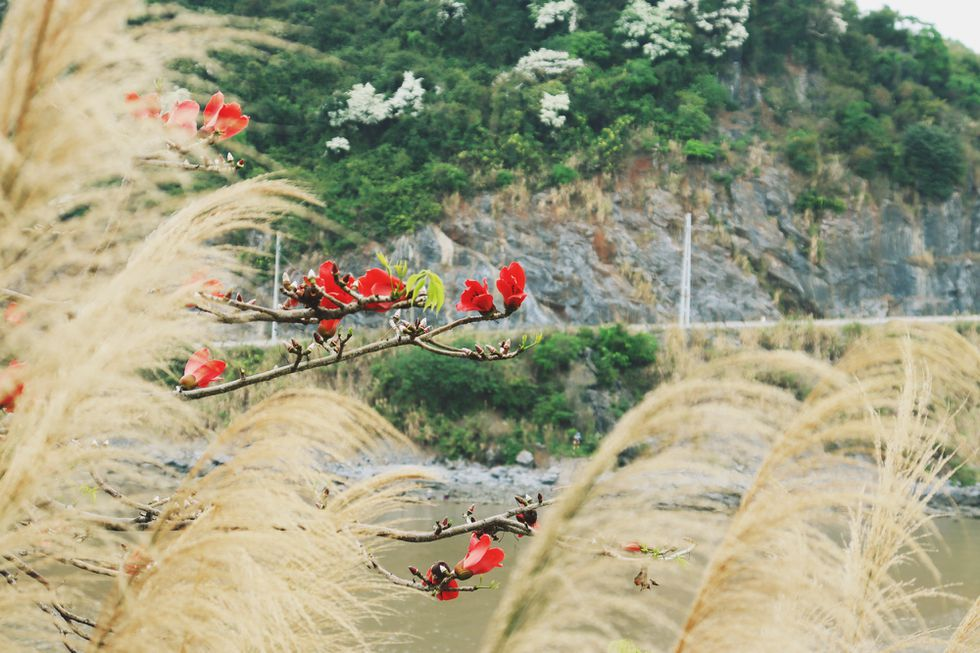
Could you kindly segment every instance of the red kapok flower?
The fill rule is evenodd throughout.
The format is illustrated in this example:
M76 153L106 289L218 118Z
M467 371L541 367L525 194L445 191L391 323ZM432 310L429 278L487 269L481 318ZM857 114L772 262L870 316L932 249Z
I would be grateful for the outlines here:
M174 104L172 108L161 116L162 121L169 126L175 127L193 133L197 131L197 117L200 110L199 104L193 100L184 100Z
M494 310L494 301L493 297L489 292L487 281L485 277L482 283L476 281L468 278L465 282L466 288L462 294L460 300L456 306L456 310L462 312L473 311L477 311L481 313L488 313Z
M182 388L186 390L197 388L204 388L221 375L227 365L224 361L211 359L210 351L206 348L202 348L193 354L185 365L184 373L179 382Z
M325 296L320 305L324 308L339 308L342 304L346 304L353 301L353 297L336 282L334 275L337 270L336 264L332 261L326 261L320 266L316 283ZM338 301L329 301L333 299Z
M491 548L492 541L490 536L486 534L478 537L476 533L472 533L467 554L454 568L456 577L464 581L472 576L486 573L497 567L501 567L505 554L503 550L498 548Z
M371 268L365 274L357 279L357 289L363 296L392 296L404 289L404 284L399 278L384 270L377 268ZM389 310L395 302L391 301L381 301L367 304L365 308L372 311L381 312Z
M24 383L17 379L17 368L23 367L23 364L16 360L12 360L4 370L0 371L0 410L10 413L14 412L16 399L21 395L24 389Z
M134 577L144 571L152 565L154 561L142 548L136 547L126 557L123 564L123 572L129 576Z
M326 339L334 336L338 329L341 319L339 319L320 320L317 330L317 334Z
M151 93L142 97L136 92L131 92L126 95L126 103L131 109L132 115L137 118L155 118L159 116L161 112L160 99L158 93Z
M439 567L445 563L439 563L430 567L426 574L426 583L433 587L440 585L445 576ZM446 584L447 589L441 591L436 594L436 598L441 601L451 600L459 597L459 591L456 590L459 586L457 581L453 579Z
M642 552L644 548L640 543L634 541L628 542L622 545L622 550L629 552Z
M13 325L20 325L26 316L26 312L18 306L17 302L9 302L5 308L3 314L4 320Z
M505 308L510 312L518 309L526 297L525 288L525 273L523 268L518 262L513 262L509 265L501 269L499 278L496 282L496 286L499 292L503 295Z
M204 110L204 123L201 129L208 134L213 133L217 134L219 140L224 140L234 136L246 128L249 123L250 118L242 114L241 106L237 103L224 104L224 95L220 91L213 94Z

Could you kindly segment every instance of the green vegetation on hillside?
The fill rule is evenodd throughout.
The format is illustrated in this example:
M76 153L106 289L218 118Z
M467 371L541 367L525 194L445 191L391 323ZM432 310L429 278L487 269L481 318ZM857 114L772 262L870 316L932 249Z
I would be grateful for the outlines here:
M834 197L847 191L818 179L828 155L838 154L857 175L917 189L925 197L942 199L966 182L967 161L976 161L977 119L980 115L980 56L947 42L931 27L918 25L887 9L860 16L852 0L838 8L825 0L754 0L745 26L748 36L742 45L712 52L717 44L685 13L671 34L674 50L651 56L624 32L627 1L578 1L577 29L569 33L567 19L537 29L526 0L404 0L397 2L358 0L182 0L187 7L275 19L287 25L286 37L308 48L269 51L264 61L250 53L218 53L223 66L217 76L188 60L180 69L208 80L242 100L255 121L245 136L251 145L305 177L327 204L328 217L378 239L439 218L444 195L499 188L523 177L533 189L568 183L578 178L616 171L627 155L655 155L675 141L691 166L739 156L749 138L761 139L803 175L816 177L813 196L823 196L835 208ZM514 69L525 56L542 49L567 53L568 58L550 72L522 73ZM357 84L372 84L375 96L365 91L367 113L357 114L346 101ZM743 0L700 0L701 11L740 6ZM718 128L737 111L739 132ZM410 92L422 88L421 105L412 105ZM752 101L758 86L762 102Z
M507 365L474 365L471 361L435 356L417 348L378 360L371 369L374 380L373 402L383 414L415 437L417 441L450 458L467 458L491 463L512 462L521 449L540 450L555 454L589 454L614 421L653 387L656 378L651 368L656 358L657 340L646 333L631 334L619 325L566 333L552 332L529 354Z

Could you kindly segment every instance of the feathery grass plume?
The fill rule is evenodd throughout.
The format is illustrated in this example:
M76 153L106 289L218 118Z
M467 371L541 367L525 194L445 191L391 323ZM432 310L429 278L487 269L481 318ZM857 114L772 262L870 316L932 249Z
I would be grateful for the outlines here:
M148 640L164 650L255 651L330 651L373 650L358 628L360 620L372 617L391 585L367 568L360 544L347 527L355 520L368 520L397 506L397 497L420 475L410 471L374 478L347 489L322 466L355 455L378 452L384 445L407 444L382 418L359 403L327 391L292 390L270 398L234 420L205 451L163 510L141 549L149 566L133 576L120 579L113 594L105 603L93 645L95 650L138 651ZM204 473L207 462L221 454L227 462Z
M970 653L980 649L980 597L978 597L960 623L948 642L946 653Z
M892 580L894 565L923 554L920 537L928 522L922 508L946 475L937 446L951 425L944 411L934 418L926 408L945 402L976 401L965 383L976 351L955 353L965 342L936 333L929 340L907 343L899 381L882 378L877 361L866 383L856 356L841 370L785 352L745 353L694 369L689 378L661 386L623 418L576 481L562 496L516 570L489 632L484 651L515 651L570 647L600 650L626 636L645 650L663 650L665 642L678 641L677 650L868 650L911 643L901 621L913 614L917 591ZM638 541L649 547L683 546L688 537L696 542L691 565L685 567L622 551L622 542ZM741 505L731 518L676 508L705 508L695 502L718 486L736 487L743 486ZM935 375L947 396L924 390L911 373L910 361L915 355L953 365ZM837 444L859 438L872 442L876 465L842 456ZM639 570L637 585L647 576L672 589L670 597L637 590L628 579ZM643 443L647 450L620 470L613 467L623 449ZM846 621L844 607L866 600L866 616ZM706 565L700 587L691 570ZM753 378L774 381L790 390L766 386ZM709 444L698 436L700 431L712 435ZM790 384L784 376L798 366ZM853 533L842 546L840 533Z
M106 590L107 578L118 575L127 537L106 528L133 527L136 517L101 514L91 469L115 469L119 484L132 487L139 468L124 463L140 456L127 443L200 431L196 415L167 388L149 380L152 371L167 366L178 344L201 342L208 332L199 316L184 308L196 288L188 280L199 270L215 271L232 263L227 251L206 244L235 229L259 227L285 212L295 213L311 198L283 181L263 177L204 195L173 215L134 196L152 197L155 179L133 166L134 157L163 143L164 129L154 121L130 121L121 102L126 90L147 89L167 58L165 47L181 41L179 32L161 34L144 26L140 35L126 30L126 18L137 4L116 0L23 0L11 4L0 29L0 85L6 90L0 105L0 288L20 287L30 295L21 300L26 316L20 325L0 328L0 356L22 360L25 390L12 415L0 415L0 576L7 580L0 591L0 647L4 650L75 649L95 620L90 608Z

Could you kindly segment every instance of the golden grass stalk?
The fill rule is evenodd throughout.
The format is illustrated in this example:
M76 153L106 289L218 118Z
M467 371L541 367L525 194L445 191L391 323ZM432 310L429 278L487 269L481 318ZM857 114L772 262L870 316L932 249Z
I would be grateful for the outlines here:
M970 344L951 333L930 332L900 339L887 332L881 351L871 344L834 368L782 352L740 354L693 370L689 378L661 386L625 417L555 507L518 568L490 628L485 651L519 651L571 647L600 650L624 637L649 650L702 651L733 650L897 650L916 643L915 601L926 593L894 581L894 569L912 558L926 559L922 541L930 524L923 507L945 478L939 446L953 428L951 406L976 408L977 387L968 383L977 354ZM679 546L689 538L697 544L689 567L624 555L620 544L634 540L650 546ZM744 488L739 508L731 518L691 511L705 494L741 484ZM650 577L673 590L669 599L657 592L638 592L629 580L647 565ZM929 381L916 377L912 362L944 363ZM644 446L639 458L616 470L614 463L621 450ZM872 452L872 463L841 454L855 448ZM784 391L751 379L767 379L790 389ZM690 567L704 568L699 584ZM593 555L597 544L608 554Z
M358 626L376 612L382 592L390 593L390 585L367 568L358 542L347 530L354 519L371 519L394 508L399 492L419 476L410 472L376 478L348 488L319 466L362 453L376 453L381 445L403 442L403 438L377 415L356 402L326 391L297 391L284 392L250 409L220 433L169 501L141 549L153 564L134 577L121 576L113 593L103 605L94 650L135 651L149 641L166 650L255 651L373 650ZM202 475L207 460L219 453L227 457L225 463Z
M234 230L260 228L281 214L298 212L313 199L281 179L252 179L194 198L174 213L158 204L157 177L134 167L133 158L159 147L167 135L155 121L132 121L122 102L126 90L148 91L170 55L190 51L179 25L152 22L127 31L126 20L140 4L117 0L21 0L11 4L0 31L0 287L15 290L26 316L21 324L0 327L0 357L24 360L25 389L13 414L0 417L0 582L0 602L0 650L81 650L92 635L91 647L112 650L356 650L370 647L358 630L359 619L371 615L380 584L363 563L360 544L345 527L389 511L415 473L388 475L348 488L310 460L337 460L402 439L371 410L332 394L294 392L274 397L240 417L215 439L199 465L182 479L147 463L146 449L163 440L204 433L200 416L159 381L174 357L208 342L207 319L185 308L197 287L190 281L198 272L210 277L234 264L228 251L210 244ZM106 480L137 497L112 504L95 485ZM135 507L156 517L149 532L139 532ZM204 462L219 451L231 459L213 470ZM153 565L131 576L125 566L134 561Z

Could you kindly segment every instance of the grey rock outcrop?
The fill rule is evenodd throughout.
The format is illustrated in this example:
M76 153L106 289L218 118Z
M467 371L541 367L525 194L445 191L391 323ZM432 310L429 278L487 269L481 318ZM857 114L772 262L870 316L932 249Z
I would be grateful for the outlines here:
M908 205L895 193L876 201L865 195L854 196L842 214L829 213L815 218L794 210L794 184L789 169L770 165L753 176L735 179L728 187L706 181L699 189L711 210L694 215L692 319L698 321L774 319L787 312L818 317L874 317L892 315L980 313L980 201L975 194L965 197L958 194L943 203ZM545 194L535 196L523 210L502 209L491 195L481 195L437 225L429 225L382 245L392 259L408 261L412 269L427 267L440 271L446 282L449 313L466 277L488 278L492 287L499 266L519 259L527 269L529 298L514 319L529 324L654 323L675 320L682 252L683 199L663 188L655 186L641 193L633 192L628 202L615 193L607 194L608 209L599 217L583 209L574 197L562 203Z

